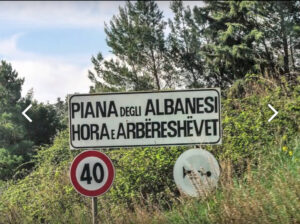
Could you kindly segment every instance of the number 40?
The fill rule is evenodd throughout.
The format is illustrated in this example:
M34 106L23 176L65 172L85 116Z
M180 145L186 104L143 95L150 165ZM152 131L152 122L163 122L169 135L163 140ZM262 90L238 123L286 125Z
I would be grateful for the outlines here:
M94 164L92 172L93 176L93 178L92 178L90 170L90 165L89 163L85 163L81 174L80 179L82 181L87 181L87 184L91 184L92 179L94 178L94 179L97 183L101 183L103 181L104 177L104 171L103 167L101 163L98 162ZM100 170L100 176L98 179L97 172L97 168L101 169Z

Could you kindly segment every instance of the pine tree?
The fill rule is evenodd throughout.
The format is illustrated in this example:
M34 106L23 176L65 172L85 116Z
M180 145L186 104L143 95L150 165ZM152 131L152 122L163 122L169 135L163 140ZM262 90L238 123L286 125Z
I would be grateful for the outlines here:
M275 68L274 75L278 76L282 74L289 76L291 70L294 71L299 71L299 65L297 69L297 62L299 58L298 54L300 47L299 48L300 38L299 34L300 26L300 3L296 1L290 1L286 2L278 1L268 2L264 4L259 4L259 12L258 12L261 16L260 28L264 34L265 40L265 47L269 49L268 52L269 58L273 59L272 66Z
M117 59L105 60L100 52L97 57L92 57L95 73L89 71L89 77L95 86L91 88L91 92L100 91L115 91L161 89L167 87L171 87L173 83L167 70L165 51L164 29L166 24L163 20L163 16L157 5L154 1L138 1L134 3L128 2L124 8L120 7L118 15L113 17L109 24L105 26L105 31L107 35L107 43L111 50Z
M5 61L1 61L0 66L0 97L1 101L0 102L0 113L3 113L14 109L17 102L21 97L21 88L24 82L24 79L18 78L18 73L14 70L13 70L11 65Z
M189 7L185 9L182 1L175 1L171 4L171 8L174 14L173 20L169 19L169 26L171 31L168 38L168 55L173 62L174 69L171 71L174 73L178 72L178 76L180 76L183 82L182 86L183 85L188 88L195 88L204 86L205 80L203 57L201 50L201 44L200 31L194 22L193 15Z
M14 168L24 162L25 156L27 160L32 151L32 147L33 143L29 140L25 140L25 129L22 125L21 118L21 113L22 111L19 102L21 98L21 89L24 79L18 78L18 73L14 70L10 64L4 61L1 61L0 68L0 138L0 179L5 180L11 178L14 172L13 171Z
M29 91L26 97L21 97L21 91L24 79L18 77L18 73L14 70L10 64L4 61L1 61L0 68L0 139L0 180L6 180L11 178L14 174L15 169L21 164L29 161L34 153L34 145L49 144L58 130L61 130L64 126L60 124L54 105L39 103L33 99L33 90ZM32 122L28 122L22 114L22 112L29 104L33 105L31 109L27 114L32 118Z
M207 1L205 7L201 8L195 7L194 11L197 24L198 24L204 27L203 33L204 39L206 42L203 50L206 59L205 62L208 67L208 71L211 77L207 82L215 82L218 86L222 86L224 87L231 84L234 80L242 78L249 72L257 72L258 70L256 64L254 46L255 41L261 38L259 31L255 29L255 25L250 18L251 17L250 13L253 7L253 3L249 2L238 2L232 1L228 2L224 1L220 2L213 2Z
M204 7L196 7L192 10L188 7L184 7L182 1L175 1L170 4L171 8L174 13L174 18L169 20L170 33L165 41L163 36L165 25L162 14L155 3L139 1L135 3L128 2L124 8L120 8L119 15L113 17L106 29L108 45L112 48L112 52L117 59L104 60L101 54L92 58L96 73L89 72L89 77L95 84L90 91L116 91L158 89L166 87L182 86L187 88L208 87L218 86L222 88L229 87L236 79L242 79L248 74L258 74L277 78L281 75L291 76L291 70L296 76L300 68L300 1L280 2L240 1L205 1Z

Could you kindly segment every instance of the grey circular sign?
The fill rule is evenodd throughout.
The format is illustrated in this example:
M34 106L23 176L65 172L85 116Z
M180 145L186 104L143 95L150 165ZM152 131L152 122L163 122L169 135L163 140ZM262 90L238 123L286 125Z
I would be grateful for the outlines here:
M202 196L206 194L216 187L219 178L220 172L220 168L218 163L214 156L209 152L205 150L201 149L189 149L180 155L176 162L174 166L173 174L175 182L180 191L188 195L193 197Z

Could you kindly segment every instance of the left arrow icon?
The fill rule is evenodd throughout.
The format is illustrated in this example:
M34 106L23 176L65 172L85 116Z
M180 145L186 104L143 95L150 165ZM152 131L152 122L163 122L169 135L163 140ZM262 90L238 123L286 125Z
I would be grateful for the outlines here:
M29 122L33 122L32 121L26 114L26 112L32 107L31 103L22 113L22 114Z

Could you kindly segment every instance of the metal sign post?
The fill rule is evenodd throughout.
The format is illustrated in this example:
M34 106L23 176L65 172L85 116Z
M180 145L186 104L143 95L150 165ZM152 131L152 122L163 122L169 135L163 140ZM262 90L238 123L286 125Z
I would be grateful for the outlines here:
M181 145L222 144L221 115L221 88L206 88L198 89L152 92L135 92L88 94L75 94L69 96L69 115L70 149L91 149L140 147ZM74 160L70 169L70 179L76 191L86 196L92 197L92 208L93 224L97 224L97 196L105 193L112 185L115 175L114 167L110 159L104 154L95 150L88 150L79 154ZM209 189L217 183L220 174L218 163L211 154L203 150L188 150L179 157L174 168L174 178L177 186L189 195L193 196L198 195L200 190L194 187L198 185L194 180L198 180L202 186ZM193 182L189 181L190 176L194 176Z
M77 192L85 196L92 197L92 218L93 224L97 224L97 197L107 192L111 187L115 177L115 170L111 160L108 156L101 152L94 150L88 150L83 152L76 156L71 165L70 170L70 179L72 184Z
M92 200L92 206L93 220L93 224L96 224L97 222L97 197L93 197Z

